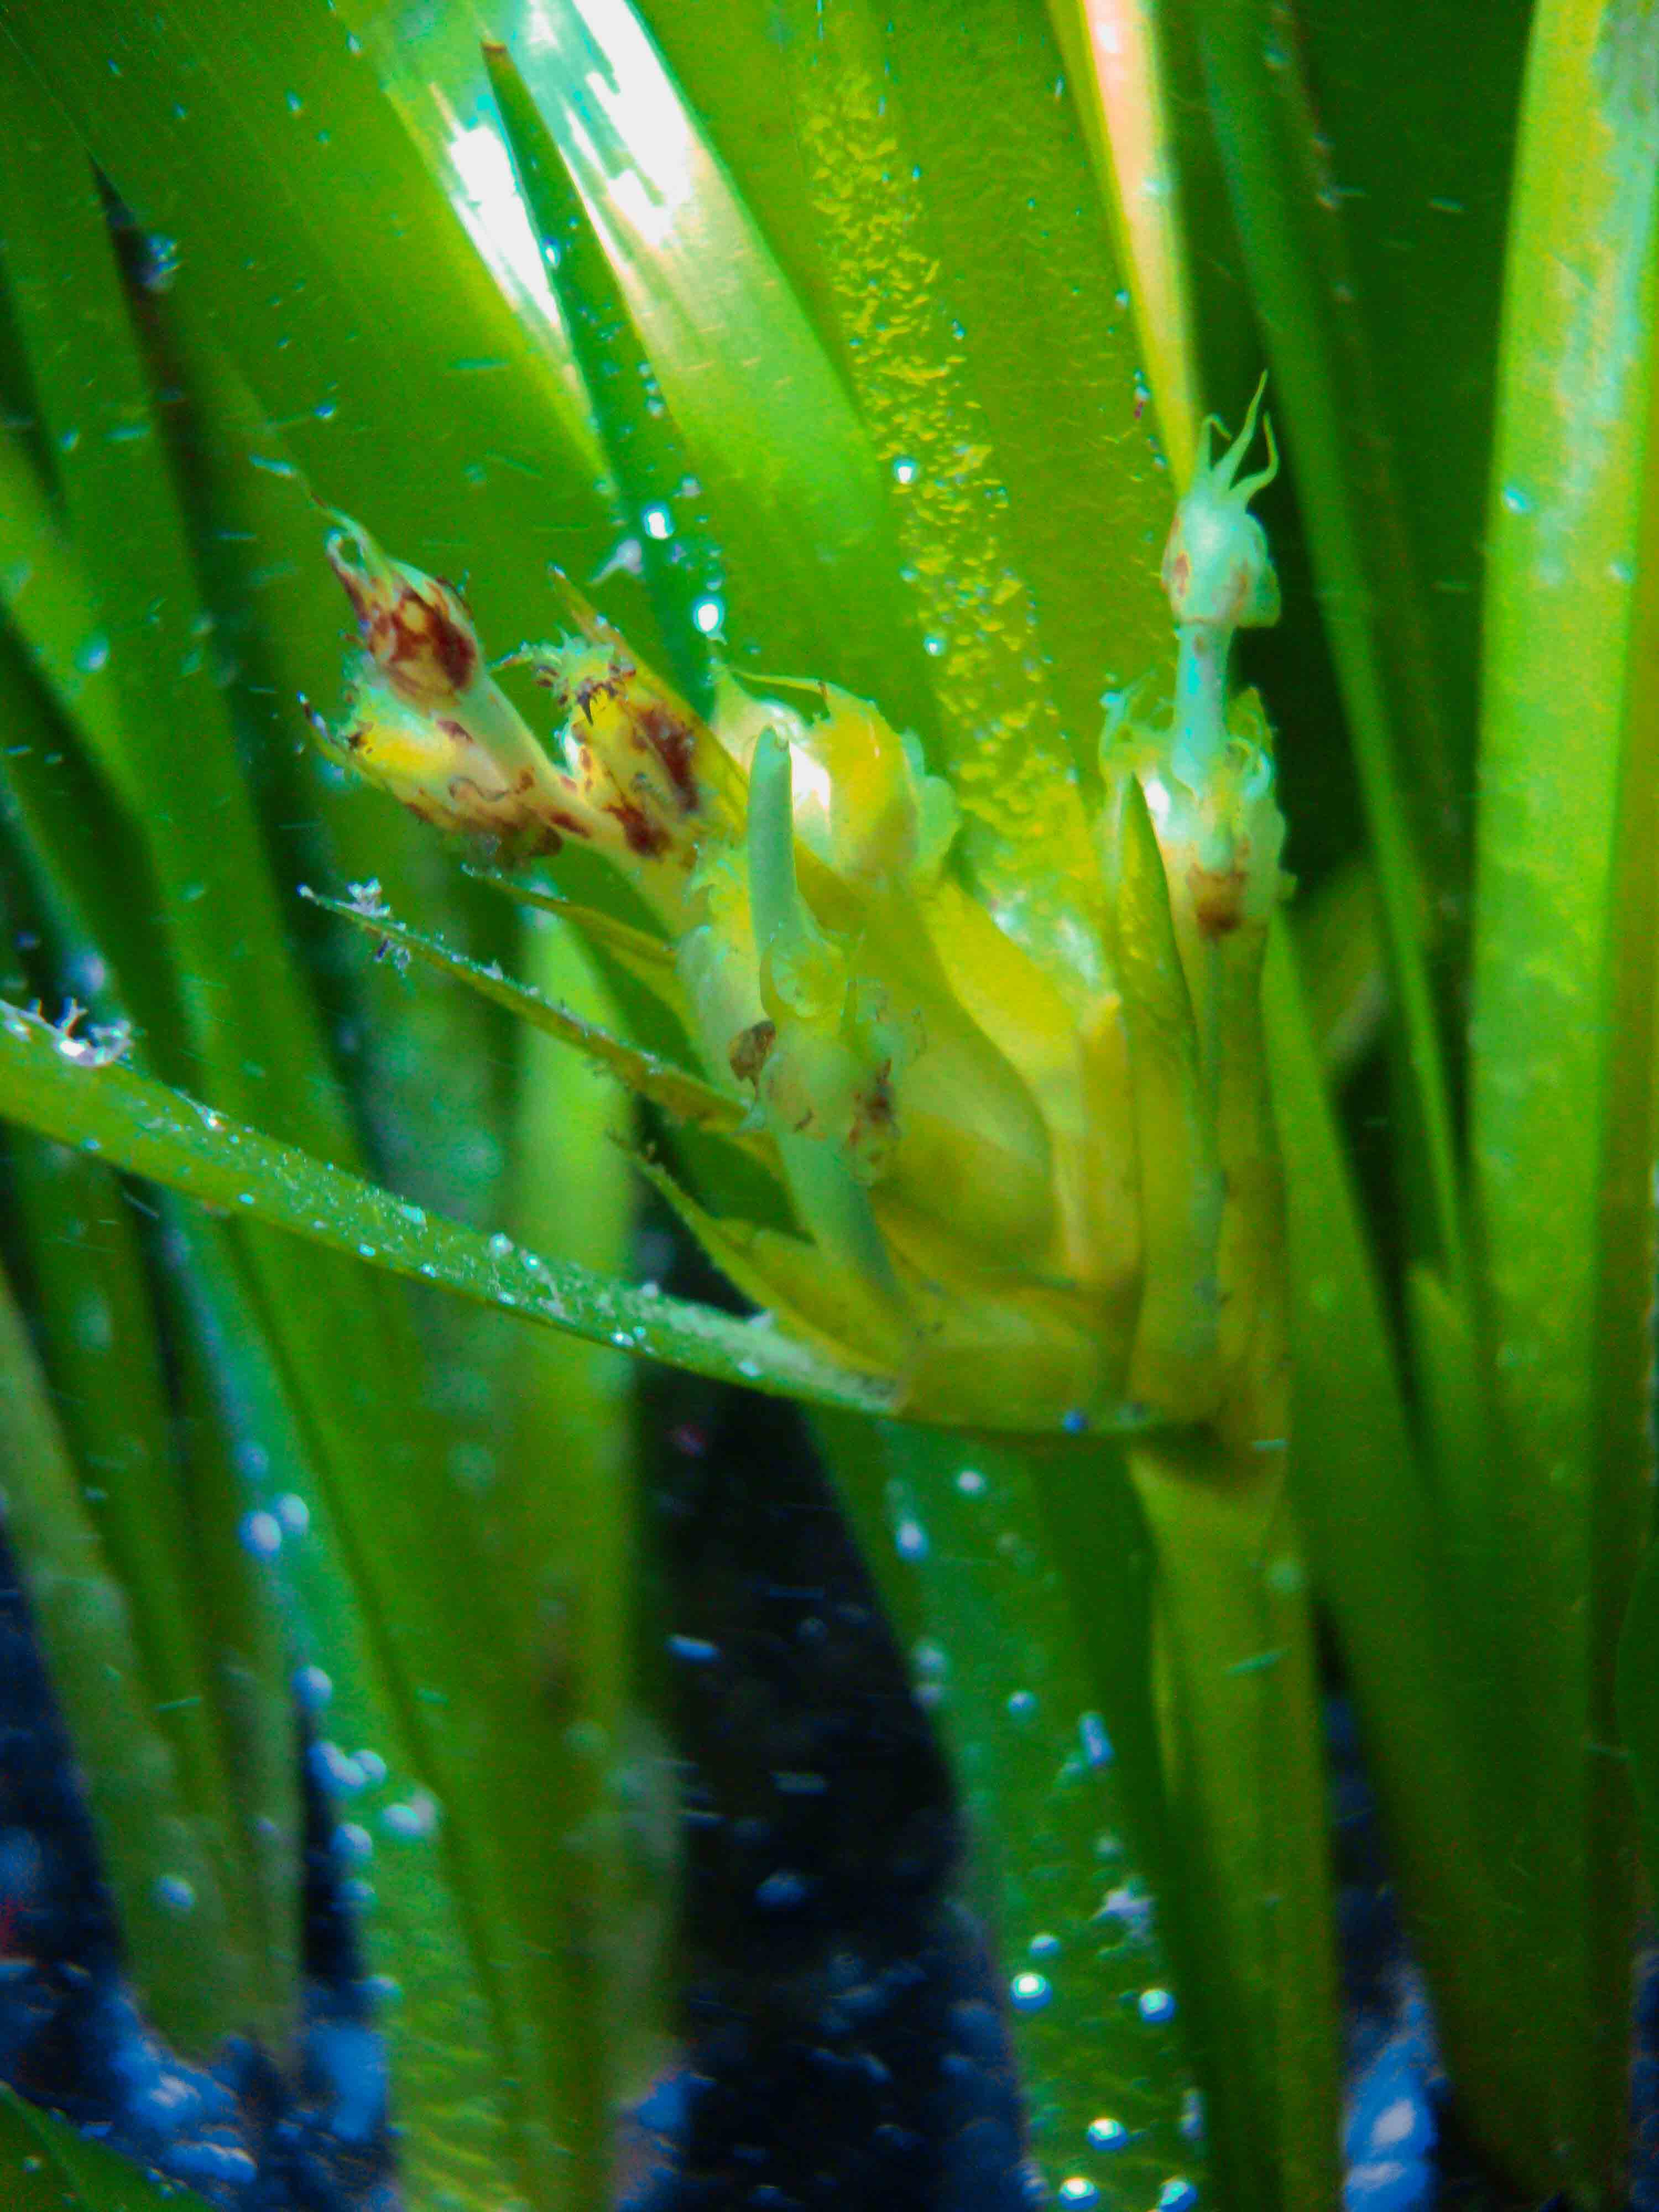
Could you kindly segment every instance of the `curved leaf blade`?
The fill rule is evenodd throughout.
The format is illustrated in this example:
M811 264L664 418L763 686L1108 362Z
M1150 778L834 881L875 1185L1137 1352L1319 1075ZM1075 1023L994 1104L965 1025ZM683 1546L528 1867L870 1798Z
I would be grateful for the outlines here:
M62 1036L37 1018L11 1008L0 1021L0 1113L211 1205L267 1224L402 1276L440 1283L463 1296L522 1314L526 1319L724 1382L872 1413L890 1409L896 1386L884 1378L847 1371L790 1340L679 1299L651 1297L570 1264L497 1251L478 1233L425 1214L356 1177L236 1125L179 1093L118 1066L80 1067L64 1054Z

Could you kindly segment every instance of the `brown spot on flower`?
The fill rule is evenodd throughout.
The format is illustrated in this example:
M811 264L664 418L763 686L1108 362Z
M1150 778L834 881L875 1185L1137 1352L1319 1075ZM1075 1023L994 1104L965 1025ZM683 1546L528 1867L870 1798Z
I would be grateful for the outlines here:
M429 599L405 586L388 613L389 651L384 652L371 640L371 650L386 665L393 680L422 695L443 689L459 693L470 684L477 667L478 650L464 622L451 613L445 601L453 599L458 611L460 604L446 586L437 582Z
M763 1018L738 1033L731 1044L728 1057L733 1077L740 1082L757 1083L776 1041L776 1024L769 1018Z
M1194 902L1194 913L1200 934L1210 940L1230 934L1243 923L1247 872L1241 866L1224 872L1209 871L1196 867L1190 870L1188 879Z
M895 1108L891 1082L891 1059L885 1060L874 1071L868 1086L857 1092L848 1145L854 1154L873 1152L883 1146L894 1130Z
M656 859L667 850L672 842L667 831L650 819L643 809L632 800L622 799L605 811L618 822L629 850L642 859Z
M691 723L663 702L651 702L636 712L637 741L656 757L667 774L683 813L695 813L699 805L699 793L693 765L696 750L696 733Z

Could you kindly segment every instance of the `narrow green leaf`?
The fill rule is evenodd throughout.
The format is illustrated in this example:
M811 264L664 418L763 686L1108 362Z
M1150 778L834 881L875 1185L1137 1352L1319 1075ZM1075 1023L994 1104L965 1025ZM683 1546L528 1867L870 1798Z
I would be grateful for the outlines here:
M1206 2172L1184 1986L1173 1977L1167 1921L1180 1911L1155 1854L1156 1819L1134 1738L1151 1739L1146 1540L1115 1452L1094 1442L1035 1455L1003 1439L955 1438L891 1423L855 1423L838 1418L818 1425L840 1486L950 1755L975 1842L973 1888L990 1925L1021 2070L1032 2156L1051 2194L1072 2179L1093 2181L1103 2202L1154 2203L1164 2188L1187 2180L1206 2197ZM1088 1565L1066 1562L1053 1516L1057 1491L1070 1501L1060 1517ZM1109 1665L1085 1622L1094 1612L1108 1614Z
M7 1409L6 1523L48 1667L73 1726L103 1869L118 1901L130 1952L154 2018L188 2051L209 2051L238 2010L247 1964L227 1949L224 1901L211 1853L178 1780L173 1751L153 1716L151 1694L126 1595L112 1575L53 1413L44 1378L9 1285L0 1278L0 1384Z
M27 1241L29 1309L44 1342L47 1377L88 1524L129 1613L139 1670L134 1684L170 1747L176 1789L214 1865L223 1922L211 1932L223 1995L213 2038L192 2045L204 2056L220 2033L255 2033L279 2051L297 2027L298 1877L289 1885L286 1942L273 1943L261 1902L258 1806L249 1801L250 1771L232 1741L222 1632L247 1648L258 1639L257 1606L240 1606L234 1554L222 1580L202 1573L207 1521L186 1494L136 1213L118 1179L101 1163L20 1132L11 1152L11 1190ZM171 1972L142 1948L143 1920L128 1940L131 1969L141 1992ZM76 1705L67 1716L78 1741L84 1717ZM162 1940L177 1948L179 1930L167 1924Z
M525 204L533 223L591 404L674 674L699 708L707 709L713 691L708 632L723 620L720 559L713 544L690 456L670 410L658 395L655 376L598 233L557 147L506 46L486 41L483 58Z
M7 2085L0 2083L0 2191L9 2212L210 2212L203 2200L178 2185L151 2177L103 2145L85 2139L61 2118L27 2104Z
M1338 2194L1339 2007L1317 1673L1306 1563L1285 1492L1283 1454L1269 1438L1231 1458L1209 1439L1173 1434L1129 1446L1128 1464L1155 1543L1157 1624L1167 1685L1166 1759L1183 1907L1195 1965L1201 2027L1216 2057L1210 2072L1218 2165L1229 2207L1321 2212Z
M1048 10L1071 80L1071 88L1113 222L1120 264L1129 280L1137 335L1176 491L1184 492L1193 476L1202 407L1177 155L1172 135L1170 89L1163 57L1161 11L1156 7L1090 5L1088 0L1048 0Z
M1440 2031L1465 2109L1498 2117L1538 2093L1528 2082L1530 2039L1515 2035L1514 2020L1528 2017L1529 1929L1514 1921L1509 1823L1491 1785L1516 1700L1447 1594L1455 1587L1407 1411L1378 1280L1302 997L1289 935L1282 924L1270 939L1264 1006L1275 1109L1286 1164L1295 1383L1291 1474L1318 1589L1329 1610L1359 1712L1413 1942L1429 1972Z
M515 983L379 911L308 892L312 902L387 946L407 954L501 1006L513 1017L565 1043L612 1073L629 1088L677 1119L733 1136L745 1122L744 1106L692 1074L632 1045L548 1000L529 987Z
M494 1252L489 1242L455 1224L431 1218L351 1176L233 1123L179 1093L118 1067L80 1068L63 1054L61 1036L40 1019L12 1008L0 1024L0 1113L228 1212L235 1211L342 1253L354 1253L386 1272L441 1283L459 1294L520 1313L527 1319L721 1380L824 1403L880 1412L890 1403L893 1386L883 1378L852 1374L792 1340L678 1299L650 1297L570 1265Z
M304 1714L313 1777L340 1812L372 1845L374 1901L357 1925L375 2027L386 2040L404 2183L438 2202L470 2208L514 2191L513 2103L501 2081L501 2051L514 2048L492 1987L471 1827L492 1818L479 1793L458 1796L450 1787L449 1614L422 1610L422 1576L376 1573L396 1540L355 1545L337 1513L329 1482L234 1261L224 1225L172 1200L164 1254L191 1357L230 1450L268 1590L286 1628L295 1697ZM471 1711L458 1717L469 1738L478 1723ZM405 1466L410 1454L403 1443L387 1465ZM409 1618L386 1595L389 1579ZM473 1620L486 1595L475 1592Z
M1459 1297L1468 1296L1468 1261L1449 1082L1427 963L1428 885L1437 880L1425 842L1425 822L1444 817L1434 795L1449 754L1430 677L1421 601L1392 457L1382 425L1335 196L1291 18L1279 19L1262 0L1200 0L1196 15L1212 114L1273 375L1273 401L1297 472L1322 615L1335 660L1359 775L1402 1030L1408 1142L1420 1156L1430 1215L1416 1233L1420 1255L1437 1263Z
M1512 2160L1531 2185L1616 2196L1625 2154L1626 1996L1632 1924L1628 1780L1610 1744L1612 1661L1648 1505L1651 1453L1647 1421L1654 1144L1656 862L1651 809L1659 738L1648 674L1659 617L1651 558L1659 534L1651 483L1656 238L1659 234L1659 18L1616 0L1545 0L1534 13L1511 221L1487 554L1470 1093L1472 1160L1483 1234L1493 1385L1504 1444L1487 1470L1493 1577L1518 1610L1515 1656L1530 1723L1531 1811L1515 1842L1537 1979L1540 2095L1511 2116Z

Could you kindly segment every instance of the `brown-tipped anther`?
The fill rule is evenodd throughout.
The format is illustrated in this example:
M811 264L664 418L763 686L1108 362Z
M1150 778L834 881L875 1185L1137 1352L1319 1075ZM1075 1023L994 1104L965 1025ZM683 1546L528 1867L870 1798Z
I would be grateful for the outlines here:
M351 603L363 645L394 691L411 706L430 708L466 691L480 670L481 656L469 611L460 592L441 579L425 577L386 557L374 543L356 529L333 532L326 544L327 556Z

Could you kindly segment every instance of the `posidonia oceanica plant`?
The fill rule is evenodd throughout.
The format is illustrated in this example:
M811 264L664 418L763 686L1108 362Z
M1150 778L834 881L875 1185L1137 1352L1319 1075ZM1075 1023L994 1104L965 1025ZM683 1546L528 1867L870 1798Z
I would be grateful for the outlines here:
M626 1361L638 1355L800 1403L902 1641L922 1651L971 1839L965 1881L1005 1981L1033 2170L1063 2203L1297 2212L1430 2187L1427 2062L1398 2036L1345 2082L1322 1700L1352 1698L1455 2115L1493 2203L1626 2201L1638 1840L1659 1784L1659 1613L1647 1539L1655 1023L1650 421L1659 29L1626 0L1542 0L1530 10L1078 0L506 0L506 5L0 6L0 531L4 907L14 952L4 1020L6 1528L79 1761L137 1998L184 2054L240 2033L305 2063L296 1694L320 1789L374 1852L359 1930L410 2207L573 2209L607 2201L615 2108L672 2050L672 1863L639 1863L641 1575ZM744 1318L629 1279L631 1224L647 1187L753 1311ZM0 2154L93 2209L114 2200L76 2138L8 2100ZM358 629L340 708L338 579Z

